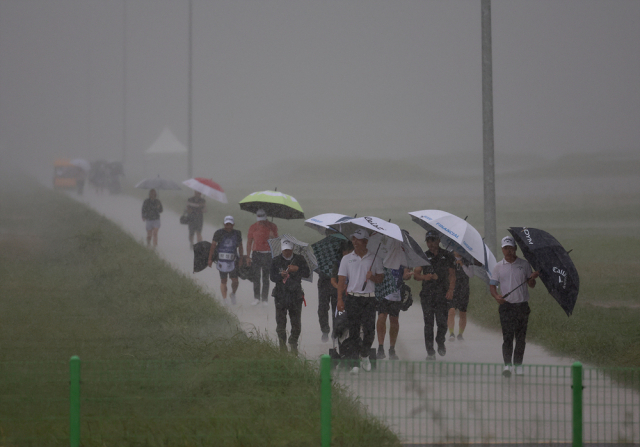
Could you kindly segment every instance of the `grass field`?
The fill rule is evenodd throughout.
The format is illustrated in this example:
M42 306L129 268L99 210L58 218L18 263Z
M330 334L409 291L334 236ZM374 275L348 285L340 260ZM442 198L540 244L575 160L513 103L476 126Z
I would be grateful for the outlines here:
M245 333L237 329L238 322L187 277L172 270L164 261L120 231L114 224L65 196L21 179L21 188L12 188L14 176L3 174L0 202L0 373L0 445L68 446L68 359L75 354L83 360L82 446L122 445L207 445L252 446L275 445L318 446L320 441L319 376L315 365L281 353L258 333ZM373 418L368 417L355 401L336 391L334 413L334 446L398 445L395 435Z

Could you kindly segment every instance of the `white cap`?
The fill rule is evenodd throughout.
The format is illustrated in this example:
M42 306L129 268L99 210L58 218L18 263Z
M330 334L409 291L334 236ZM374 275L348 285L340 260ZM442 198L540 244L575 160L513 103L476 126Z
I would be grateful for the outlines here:
M231 223L229 224L234 224L234 220L233 216L229 216L231 215L224 217L224 224Z
M511 236L507 236L502 239L501 246L503 247L507 246L511 246L516 247L516 245L514 240Z
M267 219L267 215L265 211L263 209L259 209L256 213L257 219L258 221L262 221Z
M364 229L358 229L351 235L352 239L354 237L357 239L368 239L369 237L369 233Z
M289 249L289 250L293 250L294 245L290 240L286 239L281 241L281 250L283 251Z

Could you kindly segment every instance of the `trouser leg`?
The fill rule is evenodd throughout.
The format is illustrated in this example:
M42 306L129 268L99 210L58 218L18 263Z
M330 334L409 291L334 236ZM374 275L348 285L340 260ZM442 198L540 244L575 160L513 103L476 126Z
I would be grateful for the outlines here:
M371 297L367 298L363 296L362 301L362 331L363 335L360 356L365 357L369 356L371 347L375 339L376 319L376 305L375 298Z
M434 344L434 329L435 309L433 305L433 299L429 297L421 297L421 305L423 313L424 327L424 331L425 347L428 355L435 355Z
M503 337L502 351L504 364L508 365L512 363L513 349L513 343L515 332L515 324L511 304L501 304L499 307L499 314Z
M262 267L262 290L261 297L263 302L267 302L268 300L270 281L269 274L270 276L270 259L266 259ZM267 256L271 256L267 254Z
M437 329L435 340L438 347L444 346L447 332L448 302L444 299L439 299L435 304L435 318Z
M317 283L318 293L318 316L321 332L326 334L330 332L329 319L329 312L331 296L329 287L333 288L331 285L330 278L328 282L325 278L320 278Z
M278 337L279 343L280 348L286 348L286 339L287 307L280 307L276 306L275 310L276 310L275 314L276 322L276 332Z
M347 315L349 331L349 337L342 343L345 353L345 357L351 359L358 359L360 354L362 341L360 337L360 333L363 309L360 300L361 297L355 297L348 294L344 300L345 308Z
M288 306L289 310L289 316L291 324L291 333L289 339L289 344L293 347L297 348L298 342L301 332L301 321L302 301L297 300Z
M528 324L528 320L530 311L529 307L527 303L518 304L517 323L514 334L515 338L514 361L514 365L522 365L526 344L526 336Z

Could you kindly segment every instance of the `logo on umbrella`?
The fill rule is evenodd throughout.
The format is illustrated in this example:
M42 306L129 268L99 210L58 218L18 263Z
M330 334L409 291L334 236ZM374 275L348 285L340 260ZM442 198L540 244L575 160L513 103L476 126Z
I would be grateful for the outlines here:
M529 230L525 227L523 227L523 233L524 233L529 245L533 245L533 241L530 234Z
M364 219L372 226L378 229L378 230L385 231L385 228L382 227L377 224L371 217L367 216L365 216Z
M459 239L459 235L454 232L440 223L441 222L437 222L436 225L437 226L444 230L446 232L454 237L454 238Z
M567 272L554 266L552 269L553 272L558 274L560 275L558 278L563 287L563 289L565 289L567 284Z

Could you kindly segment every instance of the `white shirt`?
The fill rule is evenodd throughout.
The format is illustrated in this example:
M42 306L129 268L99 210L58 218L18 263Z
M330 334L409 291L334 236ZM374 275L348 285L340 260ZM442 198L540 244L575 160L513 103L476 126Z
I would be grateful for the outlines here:
M492 274L491 285L499 286L501 294L504 295L514 290L505 300L510 303L521 303L529 301L529 293L527 284L519 286L524 282L532 275L532 269L528 261L518 257L512 264L503 259L495 265Z
M348 279L347 289L347 293L375 293L375 284L371 281L365 281L367 273L370 269L373 274L383 273L383 269L382 260L380 256L374 258L375 254L369 251L362 258L353 251L342 258L338 272L338 276L344 276ZM361 286L366 282L366 286L363 291Z

